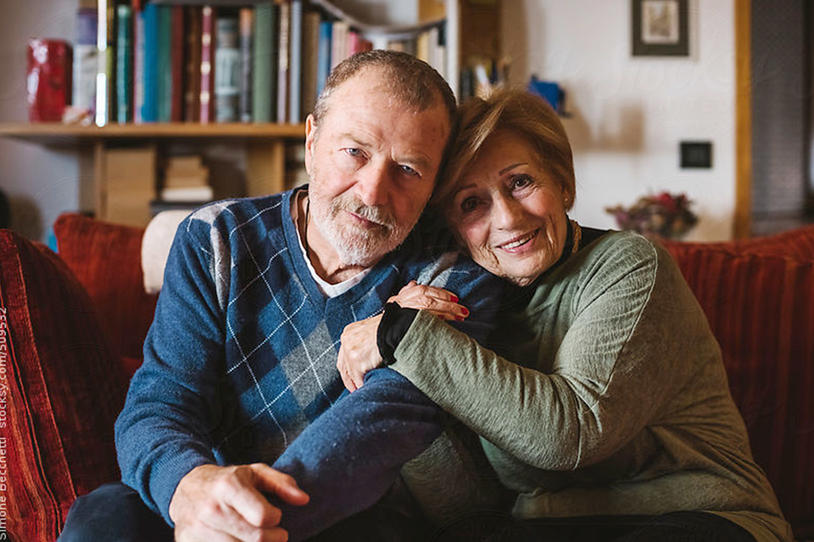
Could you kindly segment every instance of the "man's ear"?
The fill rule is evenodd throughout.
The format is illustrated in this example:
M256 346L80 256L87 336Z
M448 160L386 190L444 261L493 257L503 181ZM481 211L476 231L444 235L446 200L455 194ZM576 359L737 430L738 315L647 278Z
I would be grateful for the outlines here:
M311 164L316 136L317 128L313 114L309 114L306 119L305 124L305 157L304 164L307 172L310 176L312 172L311 169L312 168Z

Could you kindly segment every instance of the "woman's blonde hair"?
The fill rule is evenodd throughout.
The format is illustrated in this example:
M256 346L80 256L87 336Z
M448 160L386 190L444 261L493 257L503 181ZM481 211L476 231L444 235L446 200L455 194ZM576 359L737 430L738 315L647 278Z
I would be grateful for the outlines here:
M573 206L575 195L575 179L571 147L564 128L557 114L545 100L524 90L516 89L499 89L485 99L475 97L459 107L459 131L456 139L452 144L449 156L438 187L433 198L433 204L440 207L447 205L460 181L489 137L497 131L506 130L525 138L538 152L539 165L552 174L563 190L564 205L567 211Z

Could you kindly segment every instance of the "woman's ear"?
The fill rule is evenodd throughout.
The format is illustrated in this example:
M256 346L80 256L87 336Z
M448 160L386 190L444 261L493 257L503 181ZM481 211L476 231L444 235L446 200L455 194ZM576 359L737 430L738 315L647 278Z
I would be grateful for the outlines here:
M563 185L561 188L561 194L563 207L566 212L570 209L573 204L573 197L567 188Z
M310 176L312 172L311 169L311 164L317 132L317 126L313 114L309 114L306 119L305 126L305 155L304 164L307 172Z

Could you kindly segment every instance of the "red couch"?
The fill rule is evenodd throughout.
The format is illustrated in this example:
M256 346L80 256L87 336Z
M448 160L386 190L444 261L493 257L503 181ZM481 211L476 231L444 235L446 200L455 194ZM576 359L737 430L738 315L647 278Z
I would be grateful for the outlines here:
M58 534L74 498L118 477L111 427L123 403L128 378L141 361L141 345L152 318L156 298L143 292L140 259L141 230L104 223L70 213L59 218L55 224L60 256L7 230L0 230L0 429L0 498L5 497L7 527L11 540L52 541ZM814 394L808 391L814 388L814 226L777 236L732 243L705 244L665 242L701 304L722 347L732 393L746 421L756 460L767 472L798 539L814 538Z

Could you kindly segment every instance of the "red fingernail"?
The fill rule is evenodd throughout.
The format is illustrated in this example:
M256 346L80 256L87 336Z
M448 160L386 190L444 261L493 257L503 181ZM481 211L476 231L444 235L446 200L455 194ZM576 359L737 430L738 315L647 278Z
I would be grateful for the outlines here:
M464 319L465 318L461 316L457 316L454 318L458 321L463 321Z
M467 308L463 307L462 308L462 312L464 316L468 316L469 314L469 310Z
M459 300L459 298L458 297L453 295L452 297L452 301L457 303Z

